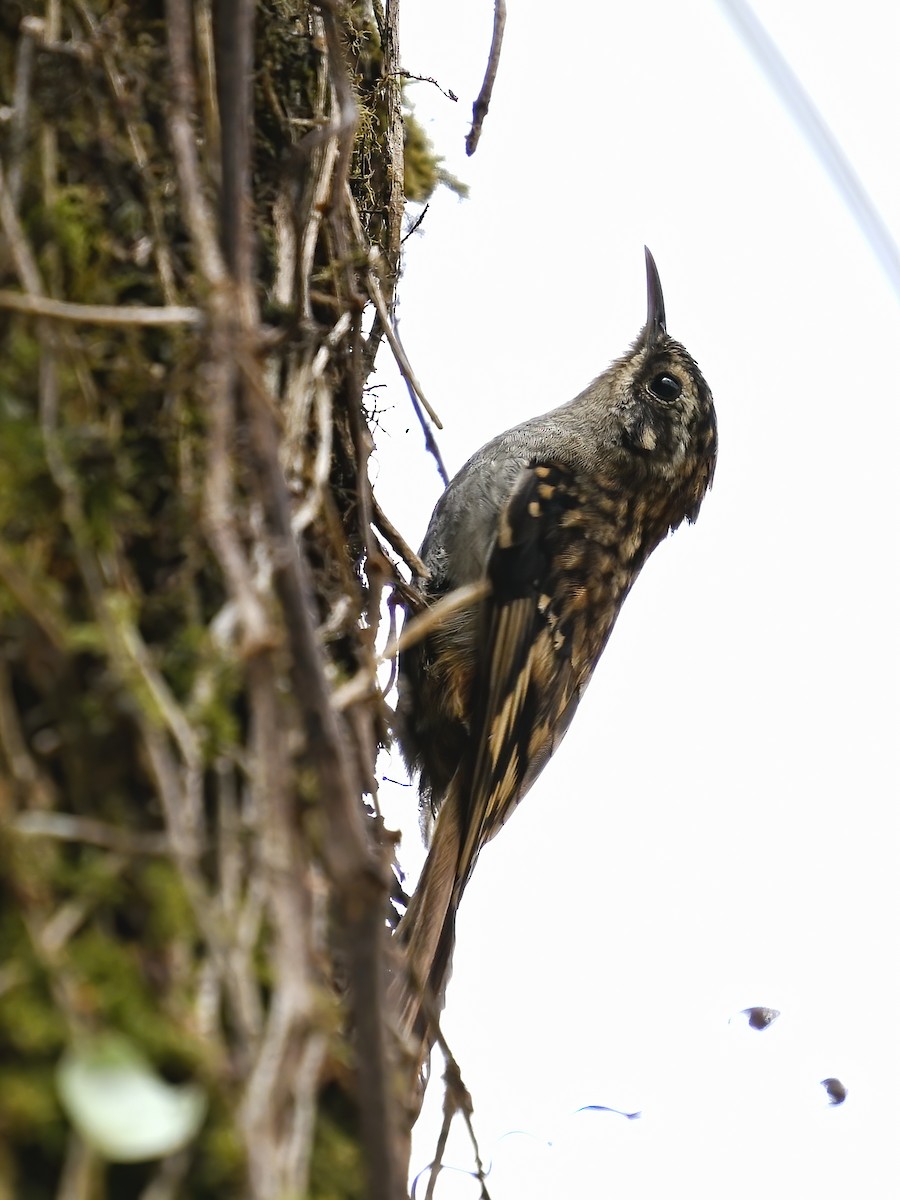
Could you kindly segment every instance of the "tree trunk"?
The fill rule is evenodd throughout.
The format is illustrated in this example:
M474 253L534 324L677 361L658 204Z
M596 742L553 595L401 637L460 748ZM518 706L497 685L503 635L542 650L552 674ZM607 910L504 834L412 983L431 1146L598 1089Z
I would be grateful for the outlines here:
M374 757L387 732L387 711L376 680L376 641L385 589L402 583L396 560L411 557L370 494L367 383L393 300L404 210L403 145L396 3L215 0L136 4L121 0L19 0L0 11L0 634L0 1199L385 1197L404 1195L402 1150L411 1118L401 1101L384 998L393 846L377 813ZM196 1100L202 1119L177 1125L150 1156L98 1134L78 1084L100 1065Z

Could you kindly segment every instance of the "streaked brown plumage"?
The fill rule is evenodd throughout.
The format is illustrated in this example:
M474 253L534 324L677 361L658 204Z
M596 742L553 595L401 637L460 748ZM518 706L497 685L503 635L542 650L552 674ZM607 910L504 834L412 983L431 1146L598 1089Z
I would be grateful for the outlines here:
M457 908L482 846L496 834L560 744L634 579L654 547L684 520L694 521L713 476L718 443L712 396L693 358L666 333L662 291L652 257L647 250L648 320L632 348L572 402L504 433L477 452L451 482L435 509L421 552L431 578L415 581L427 603L463 585L487 578L490 592L481 603L455 614L401 657L397 736L410 769L418 772L424 825L433 830L428 860L397 935L405 945L410 979L424 985L439 1008L449 973ZM399 979L395 991L406 1031L429 1041L419 988Z

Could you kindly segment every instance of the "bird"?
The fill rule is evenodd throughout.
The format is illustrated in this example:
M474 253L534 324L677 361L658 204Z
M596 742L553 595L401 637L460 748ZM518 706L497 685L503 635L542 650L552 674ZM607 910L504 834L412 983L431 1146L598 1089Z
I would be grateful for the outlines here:
M653 256L645 246L647 318L632 347L570 402L501 433L477 451L451 480L435 508L419 555L428 573L412 579L416 605L407 600L407 619L465 585L482 584L481 599L448 615L399 657L395 737L411 774L418 777L422 829L430 846L420 879L395 932L406 958L392 991L401 1033L421 1042L423 1059L433 1041L452 962L457 909L480 853L513 812L562 741L635 579L654 548L684 521L695 521L714 474L718 446L715 408L709 387L690 353L668 334L661 281Z
M741 1010L740 1015L745 1016L749 1027L756 1032L764 1030L781 1015L779 1010L761 1006L757 1006Z
M825 1090L830 1104L836 1106L841 1104L845 1101L847 1094L846 1086L837 1077L829 1077L820 1081L821 1085Z

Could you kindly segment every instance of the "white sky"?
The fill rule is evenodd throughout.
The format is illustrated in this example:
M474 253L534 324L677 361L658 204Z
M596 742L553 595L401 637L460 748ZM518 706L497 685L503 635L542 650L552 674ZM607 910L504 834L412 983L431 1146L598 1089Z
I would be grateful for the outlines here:
M684 528L657 550L631 595L565 743L501 835L484 851L463 903L444 1027L471 1091L492 1200L616 1196L616 1200L893 1197L900 1194L896 1141L900 1112L897 763L900 573L898 569L898 302L822 168L713 0L549 3L512 0L494 101L473 160L461 151L490 42L491 0L404 5L402 39L405 69L434 77L461 97L456 106L426 83L410 91L448 166L472 187L468 202L439 194L407 251L399 331L425 390L446 424L439 441L451 475L492 434L571 397L627 347L644 321L644 242L660 266L670 331L696 356L716 396L721 446L716 482L695 528ZM804 0L759 0L754 7L823 113L897 238L900 234L898 143L900 11L892 0L856 0L852 7ZM441 489L400 383L382 358L384 430L378 438L376 489L389 516L417 544ZM384 784L385 814L404 829L403 859L413 871L421 863L412 790ZM434 1084L417 1134L413 1167L429 1162L439 1124L440 1085ZM782 1009L782 1018L758 1035L728 1019L750 1004ZM471 1179L445 1172L436 1191L441 1200L479 1195ZM817 1081L838 1075L849 1089L846 1104L832 1109ZM590 1104L642 1111L640 1120L574 1110ZM472 1165L461 1130L446 1161ZM403 778L398 755L384 770Z

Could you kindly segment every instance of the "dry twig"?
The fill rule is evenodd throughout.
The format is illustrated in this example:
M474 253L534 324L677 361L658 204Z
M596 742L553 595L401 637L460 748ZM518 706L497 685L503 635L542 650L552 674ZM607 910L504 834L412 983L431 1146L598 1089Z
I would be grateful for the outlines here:
M450 89L444 89L435 78L412 73L405 69L399 68L391 72L392 75L412 81L424 82L429 83L436 87L445 97L454 102L458 102L458 96Z
M479 94L473 105L473 118L471 128L466 140L466 152L469 157L473 155L480 139L483 123L488 112L498 68L506 17L506 0L495 0L492 38L485 75Z
M157 327L175 325L199 325L203 319L201 309L185 306L90 305L57 300L45 296L22 293L0 289L0 307L64 322L117 326Z

